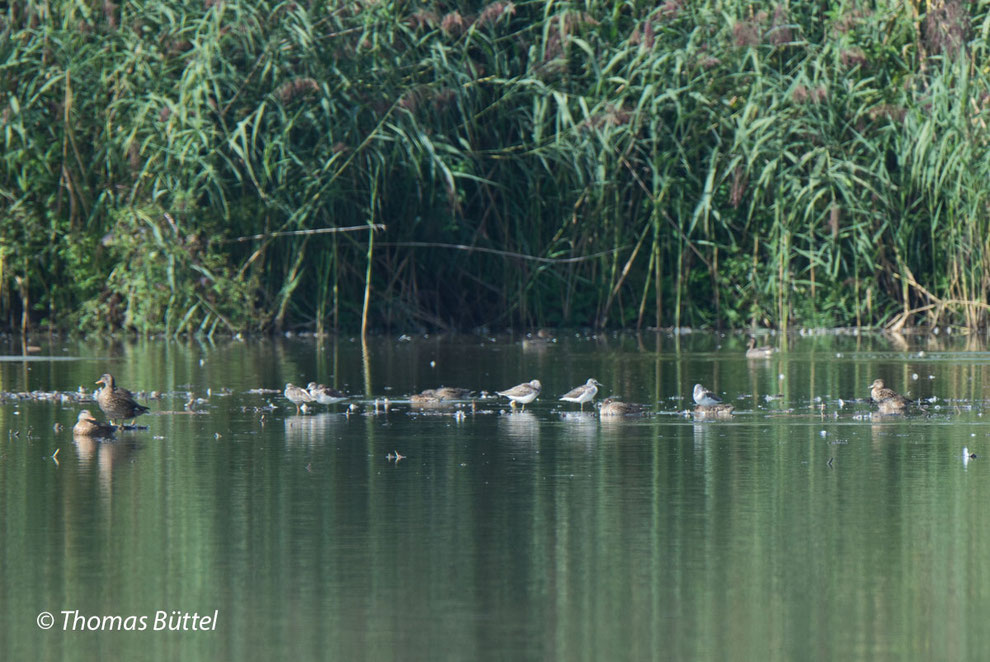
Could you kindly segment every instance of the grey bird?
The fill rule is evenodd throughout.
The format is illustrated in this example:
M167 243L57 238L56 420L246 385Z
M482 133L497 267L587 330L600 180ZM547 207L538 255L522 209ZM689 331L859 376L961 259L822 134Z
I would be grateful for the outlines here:
M559 400L580 404L583 412L583 404L592 401L596 395L601 384L593 378L589 378L586 383L573 389L559 398Z
M693 398L696 403L701 406L713 406L722 403L722 399L717 396L711 391L704 387L702 384L699 383L694 385L693 394Z
M321 404L333 404L344 400L350 397L342 392L328 386L314 382L310 382L307 386L306 392L317 402Z
M291 402L296 405L297 413L299 413L301 405L307 403L314 402L315 398L306 390L287 382L284 392L284 396Z
M536 399L541 391L542 386L539 380L535 379L529 382L517 385L504 391L498 391L497 394L509 398L513 405L520 404L524 407Z

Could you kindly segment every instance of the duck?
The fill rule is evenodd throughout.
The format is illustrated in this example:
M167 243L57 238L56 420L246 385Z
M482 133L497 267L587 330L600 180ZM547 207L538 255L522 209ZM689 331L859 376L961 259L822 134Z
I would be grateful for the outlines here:
M435 389L427 389L421 392L410 396L410 403L417 405L435 405L440 403L443 398L440 397Z
M599 415L603 417L624 416L631 416L642 415L644 407L641 404L624 402L618 399L609 397L605 399L600 403L599 410Z
M774 347L767 345L756 347L756 338L751 336L748 342L745 357L753 359L770 358L777 351Z
M79 413L76 424L72 427L74 436L95 437L112 437L115 430L115 426L98 421L93 417L89 410L83 410Z
M300 406L306 403L314 402L315 398L306 390L287 382L284 392L285 397L296 406L296 414L300 413Z
M724 404L720 403L715 405L699 405L694 409L694 414L697 419L724 418L732 418L734 406L730 404Z
M473 393L470 389L456 387L440 387L433 390L434 395L439 398L445 400L462 400L469 399Z
M314 382L310 382L306 388L306 392L317 402L321 404L333 404L345 400L351 396L328 386Z
M437 404L444 401L463 400L470 398L473 392L468 389L453 387L440 387L435 389L427 389L417 394L410 396L411 403L421 405Z
M881 413L891 413L903 411L912 401L885 386L885 382L878 378L870 386L870 395L872 400L877 404L880 409Z
M96 383L104 385L97 393L96 399L100 408L108 418L113 425L116 420L124 421L135 418L140 415L149 411L148 407L138 404L131 392L121 387L116 386L114 377L108 373L104 373Z
M509 398L513 407L517 404L521 404L524 411L525 405L534 401L538 396L541 390L542 386L539 380L535 379L529 382L520 384L503 391L497 391L497 394Z
M593 378L589 378L586 383L573 389L559 398L560 401L565 401L575 403L579 403L582 411L584 403L592 401L596 395L601 384Z

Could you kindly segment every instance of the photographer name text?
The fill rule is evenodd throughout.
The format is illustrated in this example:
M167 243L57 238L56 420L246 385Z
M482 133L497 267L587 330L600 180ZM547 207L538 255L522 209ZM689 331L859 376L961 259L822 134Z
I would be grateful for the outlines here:
M61 616L61 629L66 632L75 631L215 631L219 615L218 610L205 614L193 612L159 610L150 615L86 615L77 610L63 610L59 612ZM57 625L57 620L45 613L49 618L48 622ZM48 630L51 626L45 627L39 615L39 626Z

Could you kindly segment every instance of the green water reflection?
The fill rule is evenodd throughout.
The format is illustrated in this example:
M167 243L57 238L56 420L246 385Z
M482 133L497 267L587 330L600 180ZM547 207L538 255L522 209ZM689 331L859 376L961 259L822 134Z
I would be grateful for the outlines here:
M794 337L776 358L754 362L742 359L745 337L566 337L548 345L474 336L318 343L311 339L205 345L153 342L113 345L43 344L40 355L74 360L0 361L0 391L88 389L108 369L129 389L164 392L141 422L149 429L123 433L113 443L75 442L68 430L83 404L7 398L0 408L0 659L645 660L892 660L981 659L990 652L990 524L984 514L990 497L989 353L969 339L910 339L901 345L883 337ZM493 392L537 377L544 383L543 396L523 413L509 413L504 401L483 400L460 421L447 410L411 410L406 395L443 384ZM658 416L609 422L555 398L593 375L605 385L601 392L652 405ZM315 380L358 394L356 412L337 404L300 415L277 394L251 391ZM903 417L871 417L867 385L878 376L915 397L935 398L924 411ZM696 422L681 414L699 380L737 406L732 421ZM63 631L63 609L85 615L146 615L145 632ZM152 620L158 610L220 615L214 631L154 632ZM46 632L35 625L39 612L52 611L57 624ZM373 401L387 398L391 410L374 414ZM963 446L979 456L964 464Z

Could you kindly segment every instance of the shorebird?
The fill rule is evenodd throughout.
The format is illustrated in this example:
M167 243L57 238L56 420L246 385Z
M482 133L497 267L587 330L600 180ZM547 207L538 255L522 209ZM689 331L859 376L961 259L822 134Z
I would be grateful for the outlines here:
M107 372L95 383L104 385L98 392L96 398L99 406L113 425L115 419L123 421L133 419L149 410L148 407L138 404L131 393L126 389L116 386L114 377Z
M558 399L564 401L575 403L579 403L583 412L583 403L592 401L597 393L600 383L593 378L589 378L586 383L573 389Z
M750 337L745 354L746 358L770 358L777 350L775 348L768 345L756 347L756 337Z
M287 382L284 392L284 396L291 402L296 405L297 411L297 415L300 411L300 405L315 401L315 398L306 390Z
M711 391L704 387L702 384L699 383L694 385L693 394L693 398L697 405L708 407L714 406L722 403L722 399L718 397Z
M333 404L344 400L351 397L331 387L311 381L307 386L306 390L313 400L321 404Z
M73 434L77 436L96 437L107 437L112 436L115 428L111 425L97 421L92 415L89 410L82 410L79 414L76 423L73 428Z
M521 404L525 409L525 405L530 403L536 399L540 392L542 387L539 380L535 379L529 382L517 385L504 391L498 391L497 394L509 398L514 407L517 403Z
M902 411L907 405L911 404L911 400L886 387L883 379L876 379L870 386L870 395L872 400L880 407L881 411L885 410L890 411Z
M600 403L599 412L600 416L606 417L613 416L628 416L643 414L643 406L639 404L625 402L612 398L607 398Z

